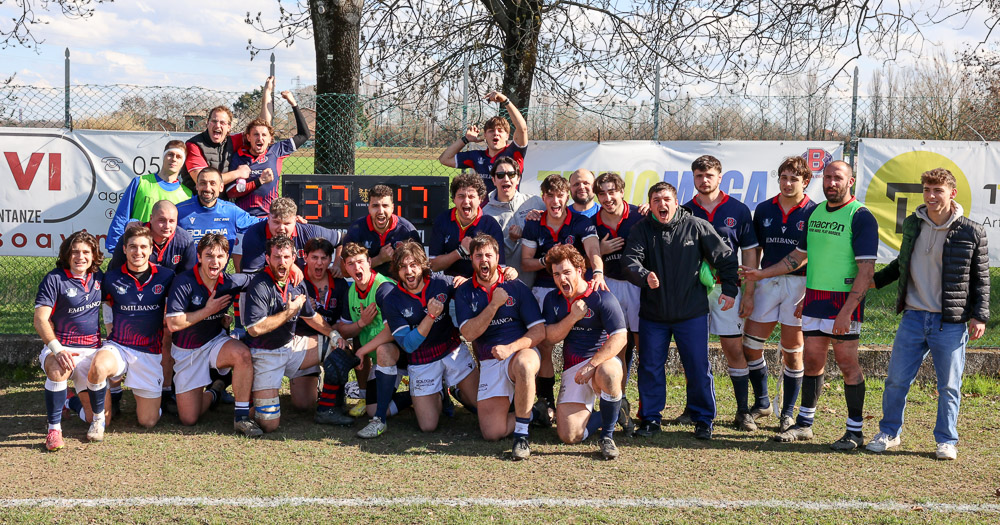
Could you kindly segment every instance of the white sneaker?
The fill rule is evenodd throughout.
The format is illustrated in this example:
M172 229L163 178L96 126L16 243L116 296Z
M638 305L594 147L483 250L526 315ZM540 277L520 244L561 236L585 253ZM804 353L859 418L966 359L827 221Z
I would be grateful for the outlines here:
M876 435L867 445L866 449L871 452L880 453L900 445L900 437L898 436L892 437L885 433L880 431Z
M92 442L100 442L104 440L105 424L104 419L95 419L91 424L86 435L88 440Z
M947 443L938 443L936 451L936 458L940 460L955 460L957 457L957 450L955 446Z

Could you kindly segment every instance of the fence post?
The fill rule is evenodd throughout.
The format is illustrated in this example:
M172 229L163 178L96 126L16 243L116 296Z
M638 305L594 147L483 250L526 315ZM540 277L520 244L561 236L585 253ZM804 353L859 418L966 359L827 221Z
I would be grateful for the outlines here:
M470 51L466 50L464 54L463 79L463 96L462 119L462 129L461 131L463 137L465 132L465 131L469 126L468 114L469 92L469 57Z
M270 55L270 63L269 76L275 77L275 54L272 52ZM271 102L271 106L272 120L274 117L274 110L276 98L275 95L274 90L272 90Z
M65 73L64 82L64 127L72 130L72 120L70 108L70 51L68 47L65 50L65 64L64 69Z
M857 65L854 69L851 122L850 137L850 144L851 156L850 165L853 171L855 167L859 139L857 135L857 107L858 97L859 69Z
M660 92L661 73L662 69L658 59L654 79L653 119L653 141L659 141L660 113L660 100L659 96Z

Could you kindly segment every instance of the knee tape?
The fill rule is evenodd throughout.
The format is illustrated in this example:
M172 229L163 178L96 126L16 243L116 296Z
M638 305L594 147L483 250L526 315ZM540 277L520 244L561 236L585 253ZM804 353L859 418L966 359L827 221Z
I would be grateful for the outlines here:
M757 360L748 362L748 370L760 370L766 367L766 362L763 357Z
M53 381L46 377L44 388L45 390L53 392L57 392L62 391L67 389L67 380L59 381Z
M743 346L749 349L754 350L761 350L764 348L764 344L765 340L757 337L746 334L744 334L742 342Z
M800 353L804 351L802 346L790 348L785 347L779 343L779 348L781 352L792 354L796 353Z
M396 365L389 366L385 366L377 365L375 370L384 374L391 375L398 375L398 369Z
M728 370L730 377L743 377L749 375L749 368L734 368L730 367Z
M275 420L280 418L280 402L278 397L273 398L265 398L256 400L254 404L257 420Z

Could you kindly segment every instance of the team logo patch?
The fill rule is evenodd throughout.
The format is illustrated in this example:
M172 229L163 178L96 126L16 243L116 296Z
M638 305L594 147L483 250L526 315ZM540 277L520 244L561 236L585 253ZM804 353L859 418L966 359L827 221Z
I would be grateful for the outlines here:
M298 256L300 259L304 259L305 257L305 253L304 249L299 249L298 252Z
M570 245L574 244L575 238L573 235L568 235L570 236L567 236L564 244Z
M94 285L94 289L96 290L100 290L101 288L101 283L99 282L95 282Z
M472 302L470 302L470 307L473 312L479 311L478 310L478 302L474 301Z
M337 306L337 300L336 298L332 298L331 301L330 308L336 308Z
M161 294L163 291L163 286L160 284L156 284L158 285L155 285L153 290L154 292L154 294Z
M510 307L510 306L514 306L515 302L514 298L509 296L505 304Z
M592 309L588 308L584 316L584 318L588 318L587 319L594 317L594 313Z
M443 293L440 293L435 296L436 301L437 300L443 303L447 300L447 295Z
M831 153L821 148L810 148L800 156L807 161L809 169L815 174L821 174L829 163L833 161L833 157Z
M119 295L123 295L127 293L127 287L122 285L116 284L114 285Z
M413 309L408 307L409 308L404 309L402 313L403 317L411 317L414 313Z
M74 288L69 288L65 291L65 295L70 298L76 297L77 293L76 289Z
M736 220L732 217L727 217L725 221L724 221L726 226L731 228L736 226Z
M796 227L799 231L803 231L805 224L804 220L801 220L796 223Z
M192 299L192 305L196 306L200 306L203 302L203 298L200 296L194 296Z
M178 265L182 257L179 255L174 255L172 258L172 263L176 265L177 263Z
M194 224L196 220L196 217L194 216L190 216L189 219L190 224Z
M772 223L773 222L771 218L765 218L763 221L763 226L766 228L770 227Z

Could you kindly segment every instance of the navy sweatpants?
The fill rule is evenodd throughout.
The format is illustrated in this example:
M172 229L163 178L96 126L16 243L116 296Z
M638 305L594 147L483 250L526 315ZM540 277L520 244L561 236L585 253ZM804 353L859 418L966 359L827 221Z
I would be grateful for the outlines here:
M675 340L687 380L687 403L692 412L693 421L711 424L716 415L716 408L713 377L708 358L708 314L676 323L662 323L639 319L639 343L638 387L641 406L638 414L640 419L660 422L665 404L665 366L671 337Z

